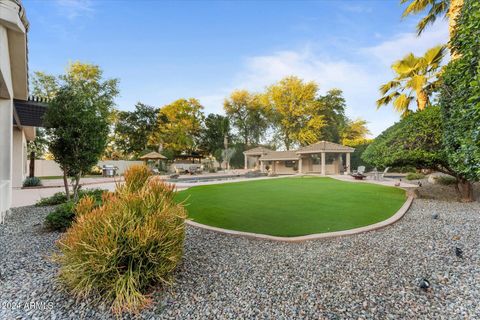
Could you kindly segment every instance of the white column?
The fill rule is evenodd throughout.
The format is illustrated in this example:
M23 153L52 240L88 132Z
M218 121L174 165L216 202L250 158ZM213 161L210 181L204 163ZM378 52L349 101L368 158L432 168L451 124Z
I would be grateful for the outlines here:
M12 112L13 108L12 100L6 99L0 99L0 223L3 222L3 217L10 208L11 204L11 192L12 170L13 139L13 131L12 120L13 116Z
M302 173L303 169L302 171L302 163L303 165L302 161L302 157L300 155L299 163L298 172L301 173Z
M347 174L350 174L351 171L350 166L350 153L346 153L346 170Z
M321 175L326 175L325 160L325 152L322 152L321 155Z
M244 169L247 170L248 168L248 157L245 153L244 155Z
M260 161L260 170L263 174L264 170L264 162L262 161Z

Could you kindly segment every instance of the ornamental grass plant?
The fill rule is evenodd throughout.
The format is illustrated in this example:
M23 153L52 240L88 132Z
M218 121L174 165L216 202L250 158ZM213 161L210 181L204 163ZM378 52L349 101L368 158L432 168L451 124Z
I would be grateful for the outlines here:
M153 286L160 284L170 284L172 280L172 273L180 261L183 253L185 209L174 201L175 190L173 186L151 175L145 166L133 166L125 174L125 183L117 185L115 192L106 194L102 205L96 208L94 200L89 197L82 198L76 206L76 219L72 226L57 242L61 252L57 257L61 265L60 278L77 298L90 297L97 297L111 305L112 310L116 313L129 312L136 312L149 305L149 293Z

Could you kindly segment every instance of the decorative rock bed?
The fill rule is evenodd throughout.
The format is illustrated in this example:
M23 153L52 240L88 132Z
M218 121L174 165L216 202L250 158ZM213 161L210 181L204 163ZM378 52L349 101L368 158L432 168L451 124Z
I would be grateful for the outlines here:
M175 286L155 292L153 307L140 313L139 318L220 318L224 319L251 318L298 318L302 317L335 319L346 318L380 319L399 318L471 319L480 318L480 252L477 247L480 242L480 203L466 204L418 199L398 223L380 230L348 237L291 244L232 237L188 227L183 264L177 272ZM75 301L62 291L55 278L58 268L49 258L59 234L44 231L40 224L50 208L25 207L16 209L7 217L5 225L0 225L0 319L44 318L61 319L96 318L115 318L106 307L90 301ZM430 281L431 291L426 292L417 287L421 277ZM454 254L457 246L463 249L463 259ZM431 217L434 213L438 214L437 220Z

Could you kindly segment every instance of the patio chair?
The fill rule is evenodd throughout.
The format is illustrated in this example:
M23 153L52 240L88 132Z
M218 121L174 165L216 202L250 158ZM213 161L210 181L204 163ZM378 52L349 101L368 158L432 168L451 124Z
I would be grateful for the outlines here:
M384 180L384 177L387 172L388 172L389 168L390 167L386 167L384 171L379 176L379 180Z
M362 174L366 173L365 172L365 166L359 166L357 170L357 173Z

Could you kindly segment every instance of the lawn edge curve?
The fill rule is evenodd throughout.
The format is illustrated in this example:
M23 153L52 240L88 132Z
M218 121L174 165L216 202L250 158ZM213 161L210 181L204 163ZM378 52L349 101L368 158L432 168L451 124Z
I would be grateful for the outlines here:
M196 222L189 219L185 220L186 224L195 227L228 235L244 237L252 239L267 240L283 242L301 242L310 240L314 240L348 236L381 229L393 224L402 218L411 206L414 198L412 195L408 195L407 199L400 209L393 215L387 219L373 224L352 229L331 232L312 234L302 236L286 237L277 236L233 230L215 227Z

